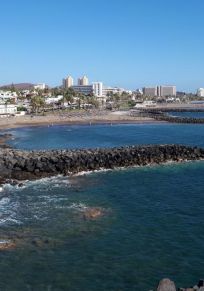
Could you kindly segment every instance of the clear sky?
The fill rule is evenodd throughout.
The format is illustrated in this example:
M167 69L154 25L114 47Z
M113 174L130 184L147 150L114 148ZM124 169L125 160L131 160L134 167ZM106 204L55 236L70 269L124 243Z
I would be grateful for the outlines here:
M106 85L119 86L132 89L140 88L145 85L170 84L176 84L178 90L194 91L199 87L204 87L204 0L73 0L1 0L0 31L0 84L23 82L29 82L33 83L44 82L51 86L60 85L63 77L70 74L76 79L83 74L88 75L90 81L103 81Z

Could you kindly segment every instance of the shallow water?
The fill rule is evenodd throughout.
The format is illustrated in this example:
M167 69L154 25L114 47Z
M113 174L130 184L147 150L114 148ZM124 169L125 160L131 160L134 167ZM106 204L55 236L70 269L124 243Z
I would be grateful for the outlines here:
M7 185L0 194L0 239L16 239L17 248L8 251L0 252L0 289L5 290L107 290L149 290L154 288L159 280L164 277L169 277L181 286L190 286L204 276L204 246L203 242L204 216L204 186L203 182L204 162L190 162L188 163L101 172L69 178L63 177L57 177L28 183L21 189ZM204 126L196 125L152 125L84 126L67 126L48 128L19 129L13 132L18 138L14 141L15 147L34 148L39 144L39 148L47 144L43 137L47 133L48 148L55 148L58 144L61 148L70 147L113 146L138 143L180 143L204 146ZM93 207L97 207L103 210L103 215L93 220L84 219L84 214L86 210ZM38 136L38 140L33 141L33 137Z

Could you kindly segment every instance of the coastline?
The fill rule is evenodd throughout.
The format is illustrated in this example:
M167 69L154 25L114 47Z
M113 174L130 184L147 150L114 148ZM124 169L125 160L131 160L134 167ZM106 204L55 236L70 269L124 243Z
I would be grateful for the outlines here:
M44 115L31 115L4 117L0 118L0 130L12 129L24 127L42 126L63 125L83 125L112 124L155 124L168 123L173 121L171 120L160 120L152 116L136 116L130 115L130 111L112 111L93 109L95 110L87 110L57 111ZM151 109L151 110L156 111L160 110L165 112L166 111L177 111L188 110L193 111L197 110L200 111L204 111L204 106L196 106L185 104L185 106L178 104L177 106L167 105Z
M127 114L119 114L107 113L102 115L98 114L91 114L88 116L69 116L57 114L53 114L44 116L34 116L32 117L28 115L24 116L4 118L0 118L0 130L14 129L24 127L41 126L64 125L86 125L109 124L127 124L131 123L138 124L149 124L153 123L156 124L163 123L167 122L157 121L152 118L146 117L133 117Z

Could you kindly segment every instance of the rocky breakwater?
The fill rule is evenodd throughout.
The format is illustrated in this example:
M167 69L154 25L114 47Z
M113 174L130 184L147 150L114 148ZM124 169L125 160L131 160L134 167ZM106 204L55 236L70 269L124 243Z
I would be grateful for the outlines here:
M154 109L148 110L143 109L143 110L140 111L140 116L142 117L146 117L155 119L157 121L163 121L173 123L177 123L194 124L204 124L204 118L200 118L186 117L176 116L170 115L167 111ZM177 112L203 112L201 111L194 111L196 110L189 111L191 110L185 111L182 110L178 111L177 109Z
M196 124L204 124L204 118L193 118L189 117L191 118L186 117L172 116L168 114L160 114L162 115L156 114L158 115L151 115L151 117L158 121L164 121L172 123L179 123Z
M152 164L159 164L171 161L199 160L204 158L204 149L179 145L150 145L146 146L130 146L117 148L95 149L63 150L39 151L25 151L10 149L0 149L0 184L5 179L29 180L52 176L59 174L68 175L84 171L90 171L104 169L113 169L118 167L141 166Z

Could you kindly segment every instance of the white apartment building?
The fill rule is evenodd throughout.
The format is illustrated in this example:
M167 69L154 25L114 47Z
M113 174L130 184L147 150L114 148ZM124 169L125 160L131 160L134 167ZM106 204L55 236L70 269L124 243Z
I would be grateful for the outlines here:
M107 96L109 93L116 94L122 94L125 90L125 89L117 87L103 87L103 96Z
M37 90L44 90L46 88L46 84L44 83L41 83L34 85L34 89Z
M17 98L18 96L16 92L6 91L2 91L4 90L0 91L0 103L4 103L8 101L13 100L15 103L17 100Z
M94 96L99 97L103 96L103 83L101 82L94 82L92 83L93 87L93 92Z
M199 88L197 91L197 95L200 97L204 97L204 88Z
M16 105L10 104L6 105L4 104L0 104L0 116L3 115L15 115L17 113L17 109Z
M86 95L92 95L93 93L93 85L74 85L76 86L72 86L72 88L75 92L80 93Z

